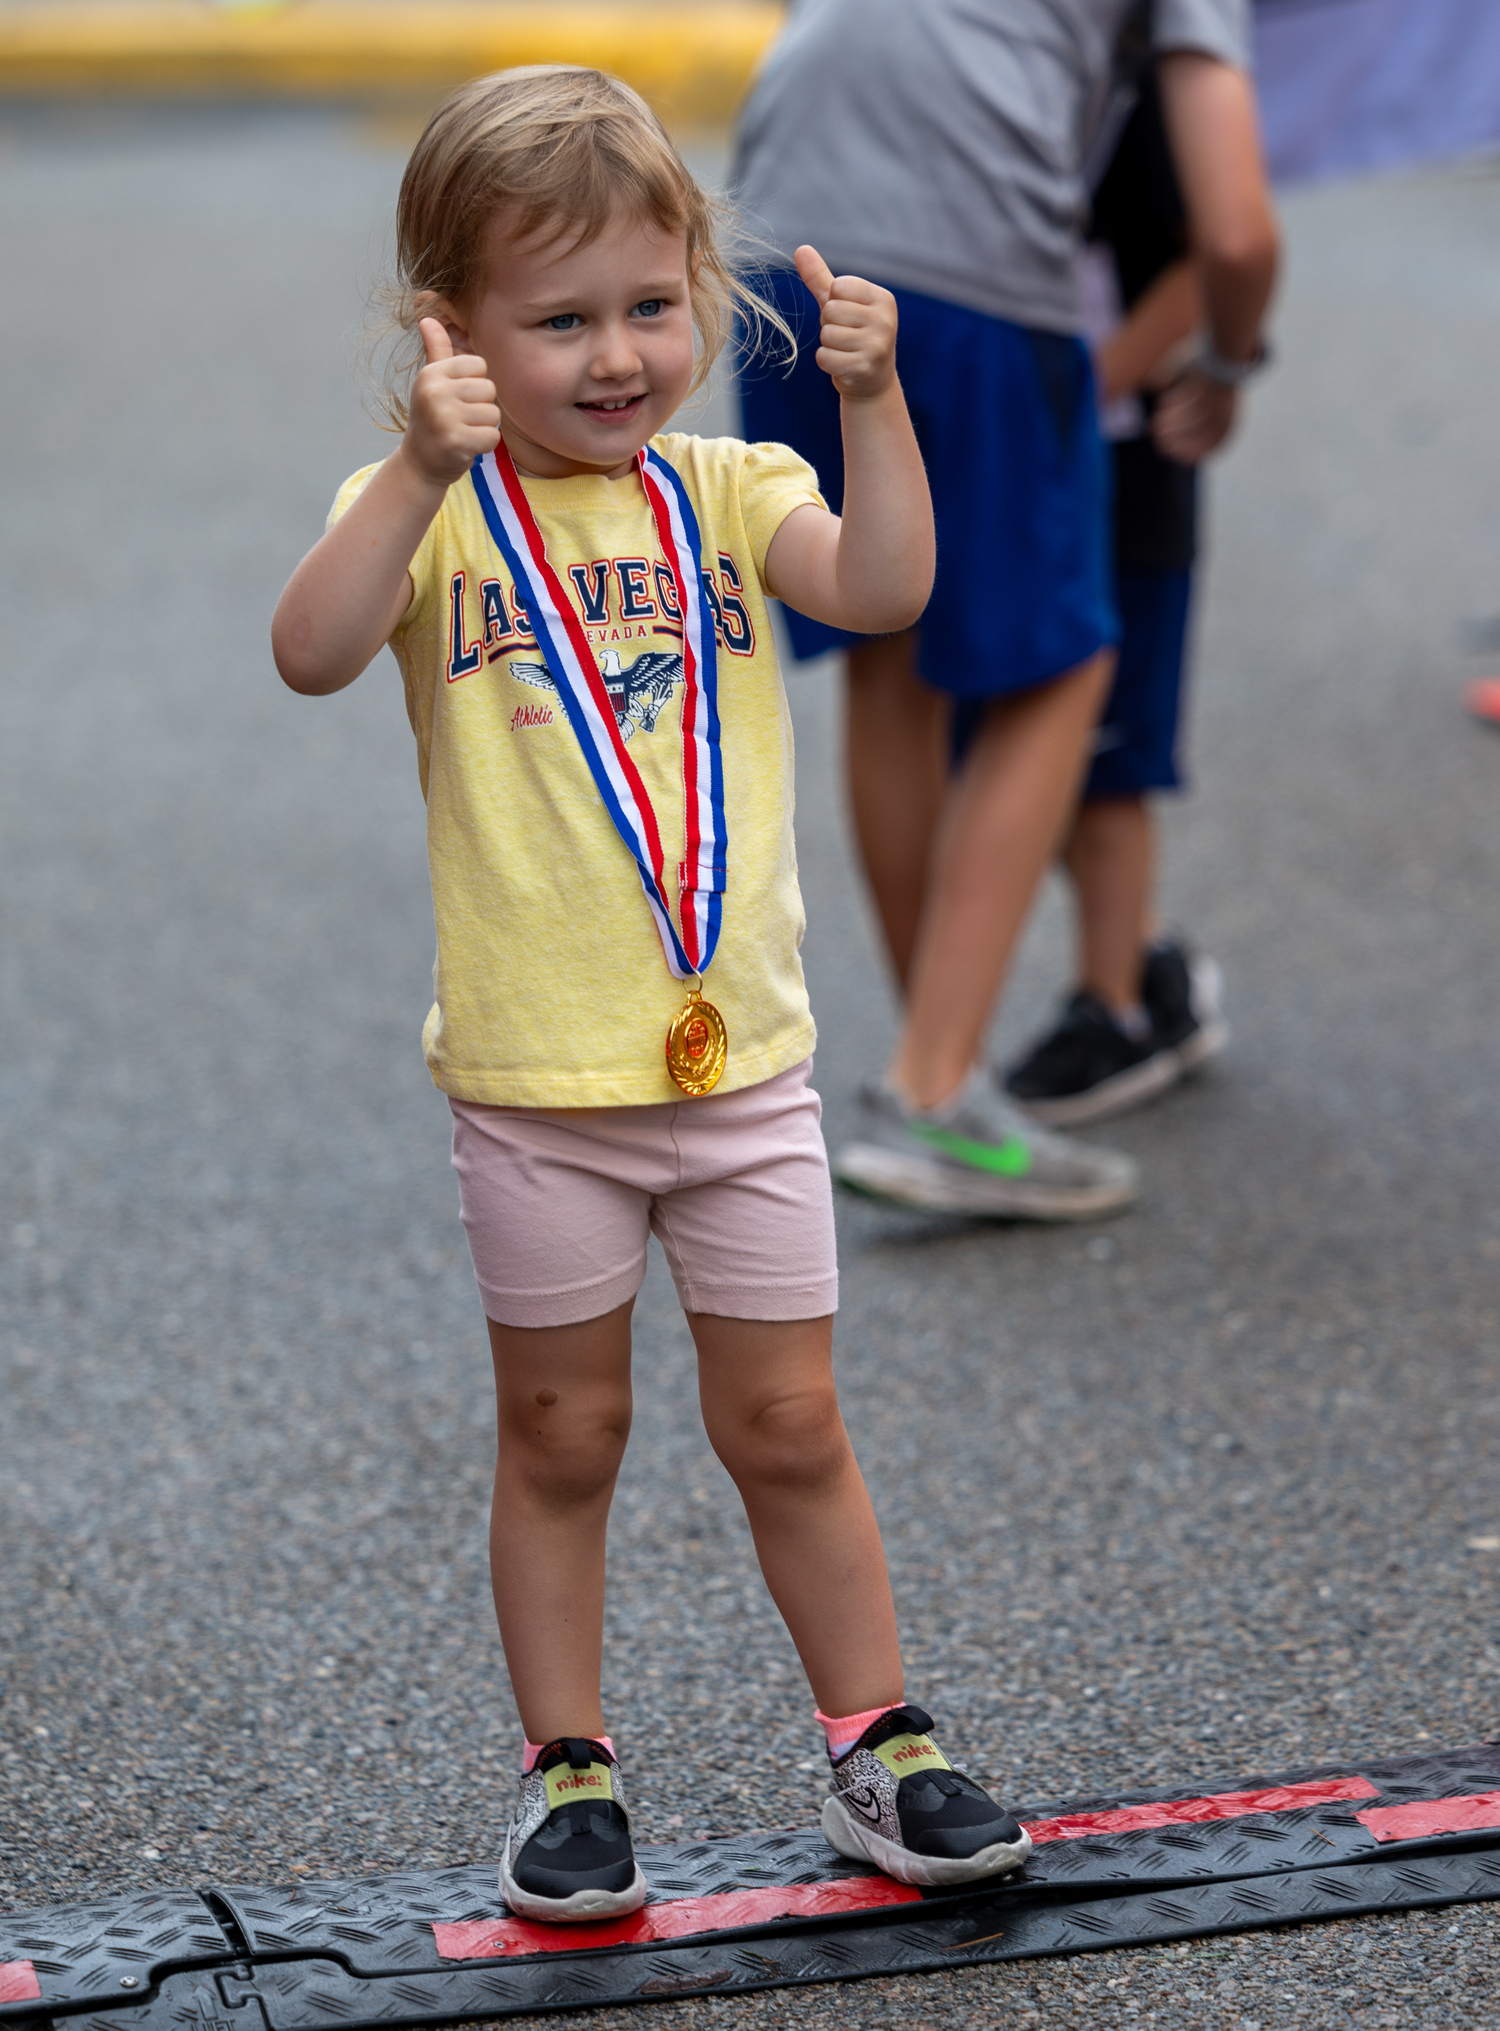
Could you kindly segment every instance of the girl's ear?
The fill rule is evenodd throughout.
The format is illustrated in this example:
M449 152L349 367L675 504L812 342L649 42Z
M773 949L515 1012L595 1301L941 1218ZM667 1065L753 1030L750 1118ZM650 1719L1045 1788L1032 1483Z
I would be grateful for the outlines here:
M459 311L449 300L432 291L423 291L418 294L414 306L418 318L432 317L442 323L456 354L477 355L477 350L472 343L465 323Z

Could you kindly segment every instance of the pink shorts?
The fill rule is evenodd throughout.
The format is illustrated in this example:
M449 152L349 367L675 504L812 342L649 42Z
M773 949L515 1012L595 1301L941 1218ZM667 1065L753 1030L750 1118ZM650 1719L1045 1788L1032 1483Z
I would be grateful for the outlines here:
M603 1315L634 1296L643 1280L649 1233L661 1240L684 1310L759 1321L825 1317L837 1306L837 1270L830 1180L810 1059L759 1084L727 1094L664 1104L573 1110L489 1106L449 1098L454 1119L453 1162L460 1181L461 1210L486 1315L504 1325L536 1328L568 1324Z

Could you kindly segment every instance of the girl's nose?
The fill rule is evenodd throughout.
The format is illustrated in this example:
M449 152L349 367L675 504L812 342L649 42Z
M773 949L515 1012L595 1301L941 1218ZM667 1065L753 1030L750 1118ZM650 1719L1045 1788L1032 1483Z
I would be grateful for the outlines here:
M641 363L640 356L632 341L628 328L621 324L608 327L601 333L599 345L593 355L590 366L591 377L600 380L617 380L626 378L640 370Z

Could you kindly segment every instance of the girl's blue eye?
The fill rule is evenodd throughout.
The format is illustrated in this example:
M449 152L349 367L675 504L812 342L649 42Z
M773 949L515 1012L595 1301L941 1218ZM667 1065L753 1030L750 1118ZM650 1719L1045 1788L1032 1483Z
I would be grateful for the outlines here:
M547 320L545 328L556 331L568 331L575 327L580 321L575 313L564 313Z
M664 301L660 299L648 299L635 306L635 315L650 318L660 315L665 307Z

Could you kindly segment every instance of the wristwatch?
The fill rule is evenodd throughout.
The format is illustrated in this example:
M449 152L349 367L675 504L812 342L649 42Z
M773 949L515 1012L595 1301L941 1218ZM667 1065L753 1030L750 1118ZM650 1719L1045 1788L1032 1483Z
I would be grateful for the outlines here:
M1228 360L1218 353L1210 336L1206 334L1189 363L1198 373L1220 385L1233 389L1238 389L1260 374L1271 362L1271 349L1264 339L1260 340L1254 353L1244 361Z

